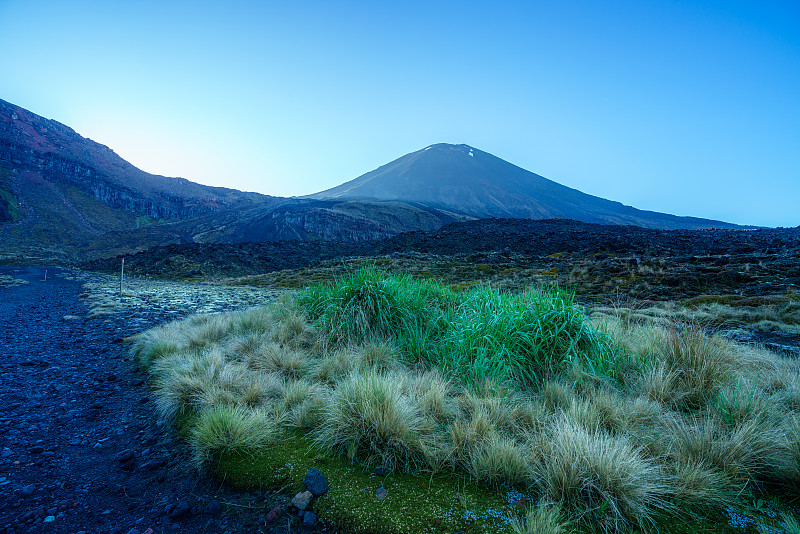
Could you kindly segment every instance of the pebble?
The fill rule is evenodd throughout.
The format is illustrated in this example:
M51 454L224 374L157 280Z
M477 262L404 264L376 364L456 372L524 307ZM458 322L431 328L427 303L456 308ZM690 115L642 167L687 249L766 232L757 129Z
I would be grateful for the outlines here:
M313 498L313 494L309 491L307 491L296 494L291 501L291 504L297 508L301 512L306 510L310 503Z
M241 306L233 299L205 298L219 289L172 282L130 280L131 288L142 293L152 290L165 296L158 307L140 302L125 308L122 314L88 318L90 301L80 295L86 290L79 281L70 281L51 269L47 284L42 283L44 268L0 266L0 271L30 282L12 289L0 288L0 343L5 357L0 364L0 389L4 406L0 415L0 518L0 532L55 532L127 534L133 528L144 534L177 530L191 532L247 532L265 517L249 505L250 497L219 486L179 462L168 461L176 449L172 425L160 425L152 413L152 399L146 388L147 383L138 364L129 357L129 345L120 341L146 329L199 312L223 311ZM196 515L182 515L180 524L169 526L165 506L191 494L199 502ZM115 282L104 275L80 274L111 289ZM172 293L180 296L182 303L168 303ZM223 516L220 501L232 503ZM235 295L239 289L227 288L223 291ZM261 290L246 289L248 293L263 294ZM62 320L67 314L81 319Z
M222 510L221 503L217 500L211 500L204 505L201 510L203 514L208 515L216 516L220 514Z
M18 490L18 494L23 497L29 497L34 494L36 490L36 486L35 484L31 484L23 487Z
M329 485L327 480L320 470L312 466L308 471L305 477L304 482L305 487L315 496L320 496L326 494L329 488Z
M317 516L312 512L308 511L304 513L302 520L302 526L306 528L313 528L317 520Z
M271 523L277 520L283 513L283 508L279 506L274 506L268 513L265 519L267 524Z
M116 458L117 462L123 464L131 461L135 456L135 452L131 449L126 449L117 454Z
M168 506L167 512L170 518L175 519L182 518L190 513L191 507L186 501L179 501L177 504Z

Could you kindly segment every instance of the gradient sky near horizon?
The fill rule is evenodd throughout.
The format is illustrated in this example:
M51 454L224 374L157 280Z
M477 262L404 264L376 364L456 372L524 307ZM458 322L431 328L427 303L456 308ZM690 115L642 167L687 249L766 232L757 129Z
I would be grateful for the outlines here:
M437 142L466 143L570 187L639 208L765 226L800 226L800 5L799 1L632 1L358 2L49 1L0 0L0 98L62 123L107 146L138 167L149 172L279 196L305 195L338 185L405 154Z

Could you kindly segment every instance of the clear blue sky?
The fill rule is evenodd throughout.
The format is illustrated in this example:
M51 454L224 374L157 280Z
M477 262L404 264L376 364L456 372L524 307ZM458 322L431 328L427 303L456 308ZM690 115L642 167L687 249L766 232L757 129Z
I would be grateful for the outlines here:
M800 1L704 1L352 2L54 1L0 0L0 98L62 123L105 145L145 171L280 196L308 194L340 184L402 155L437 142L466 143L570 187L644 209L770 226L800 225Z

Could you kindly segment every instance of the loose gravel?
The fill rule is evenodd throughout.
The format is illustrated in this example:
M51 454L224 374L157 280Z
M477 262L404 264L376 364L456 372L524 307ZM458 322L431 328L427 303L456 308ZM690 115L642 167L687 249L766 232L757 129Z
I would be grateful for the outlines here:
M0 288L0 505L0 533L35 532L147 534L185 532L232 533L245 532L287 532L290 521L265 522L267 513L283 502L280 494L235 492L196 472L188 460L188 452L169 426L158 423L147 388L146 376L129 357L125 338L145 329L199 312L205 313L262 304L275 295L250 288L221 288L209 285L127 280L120 298L118 278L49 268L46 282L44 267L3 267L0 274L23 282Z

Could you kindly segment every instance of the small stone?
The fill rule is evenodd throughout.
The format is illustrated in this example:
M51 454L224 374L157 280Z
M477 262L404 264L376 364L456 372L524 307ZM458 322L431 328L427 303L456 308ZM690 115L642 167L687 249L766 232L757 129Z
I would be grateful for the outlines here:
M275 521L282 515L283 511L282 507L276 505L267 515L265 519L266 523L271 523Z
M29 485L28 485L18 489L17 492L21 497L30 497L36 490L36 486L35 484L31 484Z
M158 469L162 467L166 464L166 459L162 458L156 458L152 460L147 462L146 462L139 467L142 469L150 470L150 471Z
M317 519L317 515L312 512L308 511L304 513L302 520L302 526L306 528L313 528Z
M305 511L308 506L313 498L313 494L309 491L305 491L297 494L295 496L291 501L291 504L296 507L300 511Z
M170 518L175 519L180 518L188 514L191 510L191 506L185 501L179 501L168 513Z
M131 528L128 532L127 530L127 534L140 534L139 530L135 528Z
M388 490L382 486L376 490L376 497L380 500L384 499L388 493Z
M304 481L305 487L315 496L321 496L328 492L329 486L328 482L320 470L314 467L311 467L306 474Z
M56 521L55 520L55 516L50 515L46 517L45 517L43 521L44 523L48 523Z
M124 464L131 461L135 456L135 452L131 449L126 449L117 454L116 459L120 464Z
M387 467L383 466L379 466L375 468L375 474L378 476L384 476L388 474L389 473L389 469Z
M12 450L5 446L0 454L0 457L4 458L8 458L14 454Z
M35 446L28 449L29 454L40 454L44 452L44 447L40 446Z
M216 500L212 500L202 506L202 514L207 515L216 516L220 514L222 510L221 504Z

